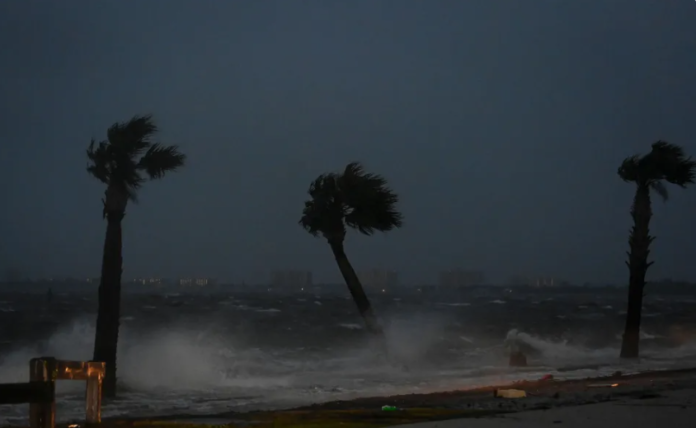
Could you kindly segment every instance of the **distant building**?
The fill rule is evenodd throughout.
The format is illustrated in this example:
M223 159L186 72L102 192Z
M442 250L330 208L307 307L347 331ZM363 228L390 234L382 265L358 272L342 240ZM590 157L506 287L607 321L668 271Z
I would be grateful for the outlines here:
M385 293L388 289L398 287L398 273L393 270L381 269L375 268L372 269L361 271L357 273L358 277L365 288L370 289L379 290Z
M566 282L560 281L552 276L520 275L514 275L510 280L510 285L518 285L531 286L544 287L557 286Z
M215 280L211 278L198 278L190 277L188 278L180 278L178 281L178 285L184 287L199 287L212 286L216 284Z
M438 279L438 285L442 288L451 288L478 285L484 284L485 280L485 275L483 271L474 270L453 269L441 272L440 273Z
M299 270L273 270L270 275L270 286L274 288L283 289L300 289L312 287L313 283L313 276L311 271Z
M141 278L136 278L130 281L134 284L144 285L159 286L163 284L163 280L161 278L151 277L145 277Z

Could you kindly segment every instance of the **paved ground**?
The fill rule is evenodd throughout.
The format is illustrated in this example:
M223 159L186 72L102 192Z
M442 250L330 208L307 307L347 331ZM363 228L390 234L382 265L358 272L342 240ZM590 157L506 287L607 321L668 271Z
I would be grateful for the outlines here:
M398 427L405 428L531 428L552 426L562 428L692 428L696 427L696 389L662 392L659 397L638 399L625 398L610 402L523 412L501 416L477 419L465 419L404 425Z

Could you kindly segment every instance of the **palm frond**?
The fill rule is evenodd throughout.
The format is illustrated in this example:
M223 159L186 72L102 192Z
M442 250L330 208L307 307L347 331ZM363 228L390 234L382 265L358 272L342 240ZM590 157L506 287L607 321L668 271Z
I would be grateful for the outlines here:
M88 173L89 173L103 183L108 184L110 172L109 169L110 163L110 159L107 142L102 141L95 147L96 140L92 139L86 153L89 162L87 168Z
M110 174L110 184L119 186L124 188L129 197L129 200L136 202L137 200L137 192L142 186L146 180L142 177L137 168L135 163L131 161L121 160L113 163L113 168Z
M337 186L337 175L332 173L319 175L310 185L308 192L311 198L310 200L306 201L299 224L312 235L317 236L320 232L325 234L329 231L340 232L343 228L343 206L338 197Z
M640 155L634 155L623 160L623 161L617 172L622 179L627 182L638 182L639 172Z
M157 179L161 178L168 172L173 172L183 166L187 156L180 152L177 146L163 146L156 143L151 145L143 157L138 161L137 168L146 172L150 179Z
M299 223L303 228L313 236L317 236L322 229L322 216L320 210L317 205L314 201L310 200L305 202L305 206L302 212L302 216Z
M651 152L655 154L660 154L661 156L668 157L676 159L682 159L686 157L683 147L660 140L652 144L651 148Z
M377 231L385 232L402 226L402 215L396 208L399 196L388 187L386 179L380 175L367 173L359 162L349 163L341 174L332 173L320 175L310 186L309 193L312 199L306 202L300 224L314 236L321 232L325 235L334 232L339 228L344 231L346 226L356 229L363 234L370 235Z
M666 188L662 182L660 181L654 181L650 183L650 187L665 201L669 200L669 194Z
M92 139L86 153L89 161L87 171L96 178L107 185L121 187L128 195L130 201L137 202L137 192L147 179L155 179L160 178L166 173L177 169L184 165L186 156L180 153L177 146L164 146L151 142L151 138L159 130L150 115L132 117L128 122L115 123L107 129L107 140L97 143Z
M143 154L151 145L151 137L155 135L159 130L153 120L152 115L143 115L141 116L135 116L126 122L114 123L107 131L107 138L111 144L123 151L123 153L135 157Z
M661 174L661 178L673 184L684 187L688 184L693 184L696 177L696 163L689 157L687 157L682 147L662 141L658 141L652 145L652 151L648 156L655 168Z
M128 200L137 205L139 203L139 199L137 191L140 187L140 184L137 188L135 187L126 187L126 192L128 196Z

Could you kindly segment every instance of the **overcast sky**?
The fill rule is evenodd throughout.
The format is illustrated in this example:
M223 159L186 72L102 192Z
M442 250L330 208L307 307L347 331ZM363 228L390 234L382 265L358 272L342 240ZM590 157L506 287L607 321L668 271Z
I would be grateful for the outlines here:
M373 238L350 233L345 246L356 268L385 267L400 270L402 282L433 282L438 270L454 267L482 269L494 280L516 273L545 274L576 281L627 281L626 256L633 186L621 181L615 172L623 157L648 150L653 141L663 138L696 154L696 2L687 0L442 0L243 0L54 1L2 0L0 8L0 270L21 269L28 275L99 276L105 227L100 201L105 187L87 174L85 151L91 137L102 139L108 126L137 114L154 113L164 143L178 144L190 158L186 169L144 187L139 206L129 206L124 222L124 275L203 275L232 280L258 281L267 278L269 268L312 268L318 281L338 281L340 276L326 241L308 236L297 224L309 182L319 174L358 159L368 170L384 174L402 198L404 229ZM666 204L655 201L653 266L649 276L695 279L696 241L694 235L696 189L670 188L673 198Z

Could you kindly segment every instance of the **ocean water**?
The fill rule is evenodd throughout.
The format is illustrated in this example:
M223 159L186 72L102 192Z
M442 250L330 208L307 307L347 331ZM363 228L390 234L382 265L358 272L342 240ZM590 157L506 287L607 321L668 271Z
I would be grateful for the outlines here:
M556 290L525 291L493 288L445 295L381 294L370 296L386 332L391 358L399 364L387 363L376 351L347 292L333 295L249 293L203 295L185 294L124 296L118 371L122 396L103 406L103 416L149 416L167 414L208 414L228 411L287 407L362 396L426 392L487 385L551 374L560 379L656 369L691 367L696 364L696 296L647 295L645 303L641 362L627 363L618 359L625 304L624 292ZM36 308L36 293L0 293L0 383L28 381L28 359L39 356L52 356L68 360L89 360L92 352L97 293L55 293L53 303ZM64 381L58 383L58 421L80 420L84 414L84 382ZM507 367L506 345L512 337L523 343L529 353L529 368L515 369ZM28 405L0 406L0 425L27 421Z

